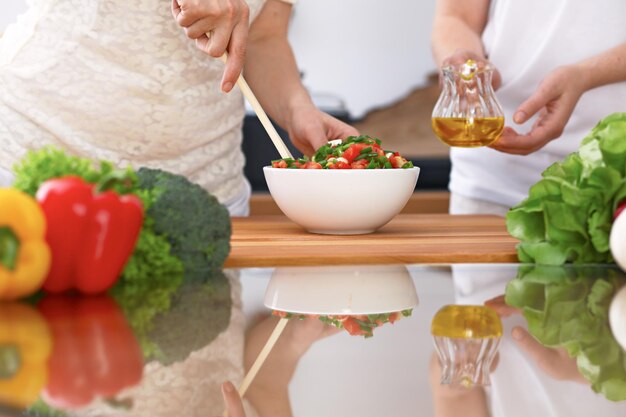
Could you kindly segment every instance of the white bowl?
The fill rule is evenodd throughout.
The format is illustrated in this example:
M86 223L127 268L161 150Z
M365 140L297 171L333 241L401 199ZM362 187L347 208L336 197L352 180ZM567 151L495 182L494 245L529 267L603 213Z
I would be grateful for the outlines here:
M389 222L402 210L413 193L420 171L418 167L403 169L361 169L355 170L287 169L264 167L264 174L271 195L279 207L288 218L312 233L331 234L363 234L372 232Z
M264 301L265 306L274 310L303 314L336 315L354 315L388 313L414 308L418 303L418 297L410 274L404 266L395 265L385 266L335 266L313 267L286 267L276 268L266 290Z

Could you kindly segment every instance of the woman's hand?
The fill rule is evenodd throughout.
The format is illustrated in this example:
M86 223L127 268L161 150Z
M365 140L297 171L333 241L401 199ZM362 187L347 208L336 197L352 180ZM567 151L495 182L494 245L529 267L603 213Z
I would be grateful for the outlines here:
M578 66L572 65L558 68L549 74L542 82L534 93L523 103L517 109L513 117L513 121L520 125L536 114L539 114L530 131L525 134L518 133L511 127L505 128L502 137L490 146L499 151L512 154L527 155L540 149L551 141L560 137L579 99L586 90L585 79Z
M359 133L355 128L319 110L312 105L295 108L290 111L291 115L286 129L293 144L305 155L313 155L318 148L324 145L330 140L339 139L343 139L349 136L357 136Z
M549 376L557 380L567 380L585 384L589 384L587 380L579 373L575 359L570 357L564 348L550 348L542 345L524 329L521 327L517 326L513 328L511 335L516 344L532 359L541 370ZM486 302L485 304L496 311L502 317L508 317L514 314L521 314L520 310L507 305L504 300L504 296L499 296Z
M232 383L227 381L222 384L222 394L226 407L229 417L246 417L245 414L242 401L237 390Z
M453 54L445 58L442 63L442 67L451 66L456 66L461 65L470 59L475 61L480 69L488 65L493 68L492 83L493 90L497 90L501 84L501 76L498 70L484 56L472 51L464 49L457 49Z
M197 47L211 56L218 58L228 51L229 56L221 83L221 87L224 92L230 92L242 71L245 59L249 25L249 9L247 3L243 0L172 0L172 13L177 23L184 28L186 35L191 39L195 40Z

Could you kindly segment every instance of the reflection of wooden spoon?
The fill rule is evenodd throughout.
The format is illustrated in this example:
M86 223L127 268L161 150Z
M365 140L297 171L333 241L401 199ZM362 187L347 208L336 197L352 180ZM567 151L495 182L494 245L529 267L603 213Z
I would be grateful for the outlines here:
M256 359L252 366L244 378L238 390L240 397L243 398L247 390L269 354L270 354L273 347L282 333L285 327L288 322L288 318L281 318L276 325L268 340ZM227 410L223 413L223 417L228 417L228 412Z
M242 75L240 73L237 83L244 96L247 100L255 112L273 143L282 158L293 158L290 152L271 122L247 83ZM226 51L221 58L221 59L225 64L228 56Z

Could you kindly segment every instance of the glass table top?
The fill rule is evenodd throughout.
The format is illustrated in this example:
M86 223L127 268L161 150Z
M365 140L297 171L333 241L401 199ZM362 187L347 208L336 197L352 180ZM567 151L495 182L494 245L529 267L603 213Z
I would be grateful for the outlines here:
M0 304L0 415L153 416L221 416L225 410L220 387L225 380L239 386L265 346L267 355L244 395L245 416L277 417L394 416L626 416L626 353L617 340L626 345L626 275L612 266L548 267L512 264L459 264L237 269L224 270L200 282L183 283L180 287L119 292L99 297L45 296L25 302ZM266 345L273 331L278 337L272 347ZM278 323L287 323L280 335Z

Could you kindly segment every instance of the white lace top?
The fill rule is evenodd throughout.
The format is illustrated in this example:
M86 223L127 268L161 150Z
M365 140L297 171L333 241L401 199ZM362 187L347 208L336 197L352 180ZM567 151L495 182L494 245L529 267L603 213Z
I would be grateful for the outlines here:
M240 149L242 120L244 115L243 97L237 88L227 95L219 89L224 64L196 49L171 17L170 0L29 0L30 10L7 29L0 41L0 168L8 169L29 150L49 144L61 146L80 156L110 160L119 165L152 166L182 174L206 188L227 205L249 191L243 175L244 158ZM265 0L248 0L253 19Z

